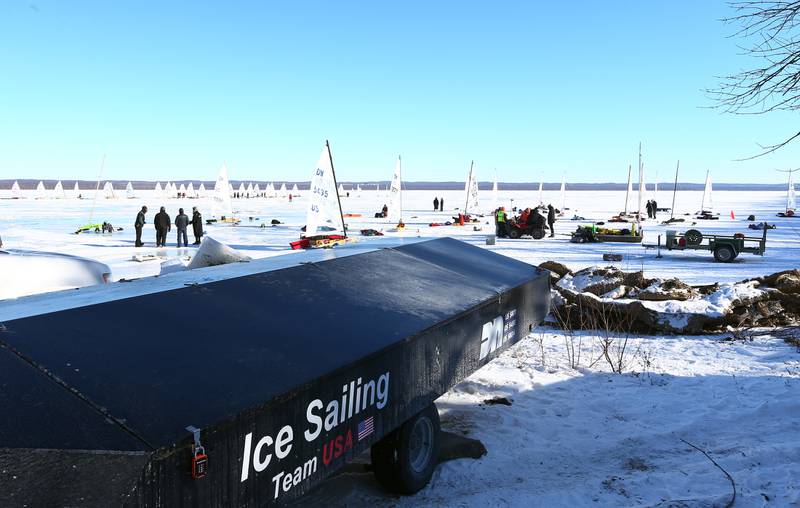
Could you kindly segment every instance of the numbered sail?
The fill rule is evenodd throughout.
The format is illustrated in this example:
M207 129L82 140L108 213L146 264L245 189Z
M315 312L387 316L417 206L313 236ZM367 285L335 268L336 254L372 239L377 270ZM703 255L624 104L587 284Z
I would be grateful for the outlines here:
M793 180L793 173L789 173L789 180L787 192L787 200L786 211L796 211L796 201L795 188Z
M214 191L212 201L212 215L215 217L222 217L231 218L233 214L231 196L231 187L228 178L228 172L226 164L224 162L220 169L217 180L214 187Z
M700 212L713 212L712 189L712 183L709 170L707 173L701 205Z
M470 210L476 212L479 205L479 191L477 178L473 163L471 163L470 170L465 186L466 195L465 214L468 214Z
M393 221L402 221L402 188L401 165L401 159L398 157L390 187L389 206L388 205L389 211L387 218Z
M307 212L306 228L305 237L311 237L323 234L344 234L344 227L338 202L337 192L329 148L326 144L321 153L310 183L310 197Z

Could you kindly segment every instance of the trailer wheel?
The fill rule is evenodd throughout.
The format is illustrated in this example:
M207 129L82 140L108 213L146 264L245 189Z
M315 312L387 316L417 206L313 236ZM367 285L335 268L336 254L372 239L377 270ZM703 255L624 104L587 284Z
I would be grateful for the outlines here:
M508 229L507 236L511 239L516 239L520 238L521 234L520 229L516 227L510 227L512 228Z
M399 428L371 447L371 460L376 478L383 487L392 492L407 495L414 494L425 486L429 481L437 464L439 449L439 436L440 426L438 412L435 405L431 405L407 421Z
M544 238L545 234L545 229L541 228L534 228L531 232L531 234L532 238L538 240Z
M720 245L715 248L714 253L714 257L716 261L721 262L731 262L737 257L737 253L735 252L734 248L728 245Z
M698 245L702 242L703 238L702 234L699 230L693 229L689 229L691 230L686 231L684 235L687 244L691 246Z

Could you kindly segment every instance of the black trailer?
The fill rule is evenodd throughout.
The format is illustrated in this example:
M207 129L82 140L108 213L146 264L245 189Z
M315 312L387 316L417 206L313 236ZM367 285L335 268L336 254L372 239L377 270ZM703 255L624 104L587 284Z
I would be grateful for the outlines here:
M434 466L438 419L432 401L525 335L545 317L549 307L548 273L532 266L452 239L437 239L384 248L357 247L311 252L0 303L0 506L271 506L295 500L356 455L371 448L375 472L384 485L399 492L413 492L427 481Z

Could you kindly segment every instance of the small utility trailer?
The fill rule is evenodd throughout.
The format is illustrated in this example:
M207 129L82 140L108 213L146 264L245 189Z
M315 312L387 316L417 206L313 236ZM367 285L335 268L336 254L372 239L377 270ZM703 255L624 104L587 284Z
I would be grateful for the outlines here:
M357 455L370 449L375 474L385 487L399 493L414 493L427 483L436 465L439 423L434 400L530 332L549 311L549 274L544 270L450 238L343 246L87 288L0 302L0 506L249 507L282 505L298 498Z
M671 250L704 250L712 252L715 260L719 262L731 262L742 253L749 253L763 256L766 246L767 227L765 223L762 237L748 237L741 233L730 236L722 235L705 235L697 229L691 229L682 234L672 230L666 230L666 249Z

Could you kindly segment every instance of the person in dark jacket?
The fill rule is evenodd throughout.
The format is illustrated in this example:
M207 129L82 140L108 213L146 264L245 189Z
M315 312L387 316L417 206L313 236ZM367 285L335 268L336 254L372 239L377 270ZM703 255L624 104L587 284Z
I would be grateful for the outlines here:
M184 212L183 208L179 208L179 214L175 217L175 222L177 233L177 246L180 247L182 242L184 247L188 247L187 228L190 222L188 216Z
M648 218L652 218L653 214L652 213L652 203L649 199L646 203L646 208L647 216Z
M165 208L162 206L154 218L154 224L156 231L156 247L164 247L166 244L166 240L167 232L171 230L171 220L169 216L165 211Z
M552 204L549 204L547 208L548 209L547 218L547 223L549 227L550 231L550 237L554 237L554 228L553 226L556 220L555 214L555 210Z
M136 240L135 241L135 247L142 247L143 245L141 238L143 227L145 223L145 215L148 210L146 206L143 206L141 210L137 214L134 227L135 227Z
M657 217L657 213L658 209L657 207L657 203L654 199L651 201L652 217L652 218L656 219Z
M439 200L436 196L433 201L434 211L438 211L439 207Z
M192 217L191 222L193 228L193 232L195 239L194 245L198 245L201 243L201 239L203 235L202 217L200 213L195 206L193 209L193 213Z
M442 196L439 201L439 210L442 211L444 210L444 200Z

